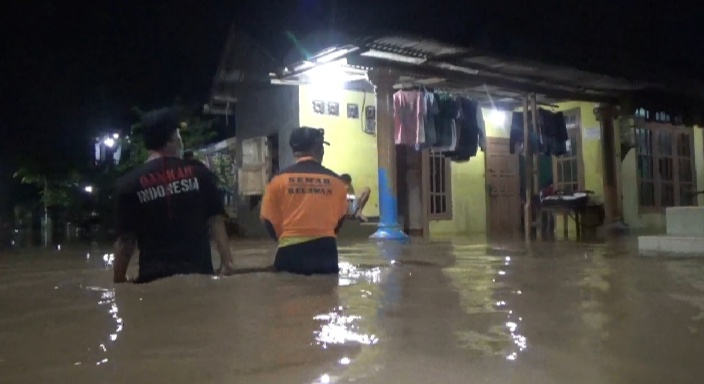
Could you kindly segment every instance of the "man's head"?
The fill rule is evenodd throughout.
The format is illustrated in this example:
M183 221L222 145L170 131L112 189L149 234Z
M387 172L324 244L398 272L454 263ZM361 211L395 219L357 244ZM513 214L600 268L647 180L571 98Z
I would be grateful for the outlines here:
M143 128L142 135L144 140L144 144L147 150L157 152L164 156L182 157L183 145L179 130L180 126L178 115L173 109L167 108L162 109L146 113L142 117Z
M352 181L352 179L350 175L348 174L342 174L340 177L343 182L347 185L351 185Z
M298 128L295 128L290 135L289 144L296 158L311 157L318 161L322 161L324 154L324 145L329 145L329 143L324 140L324 130L315 128L305 127Z

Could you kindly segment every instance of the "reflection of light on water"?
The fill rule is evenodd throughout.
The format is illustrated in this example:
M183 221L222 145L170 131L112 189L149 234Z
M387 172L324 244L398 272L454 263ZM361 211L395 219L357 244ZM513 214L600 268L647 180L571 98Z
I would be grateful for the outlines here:
M98 305L103 306L109 306L108 313L114 321L115 325L115 328L113 332L108 335L110 342L114 342L118 339L118 335L123 331L123 320L119 315L119 309L115 300L115 293L114 289L106 289L98 287L87 287L86 289L93 291L97 291L101 293ZM107 353L110 345L109 343L102 343L98 346L103 353ZM96 365L102 365L108 362L108 358L104 358L96 362Z
M313 382L313 384L328 384L332 382L331 376L328 374L323 374L320 378Z
M105 254L103 257L104 262L106 267L110 267L113 266L114 260L115 259L114 254L110 253L112 254Z
M347 316L334 312L318 315L313 318L324 323L320 330L315 332L317 344L321 345L325 348L329 344L343 344L351 342L368 345L377 344L378 338L374 335L368 335L355 332L352 328L358 328L354 323L362 318L359 316Z
M344 262L340 262L339 265L340 272L339 273L339 286L348 286L358 282L361 280L374 284L378 284L381 280L381 268L377 267L369 269L360 269L350 263Z

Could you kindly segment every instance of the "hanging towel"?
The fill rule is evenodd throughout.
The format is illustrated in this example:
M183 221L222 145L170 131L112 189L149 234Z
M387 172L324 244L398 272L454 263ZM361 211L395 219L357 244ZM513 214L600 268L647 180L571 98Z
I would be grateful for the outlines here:
M424 122L426 105L425 104L425 98L423 93L419 91L398 91L393 95L394 103L395 141L396 144L401 144L411 146L421 145L425 142Z

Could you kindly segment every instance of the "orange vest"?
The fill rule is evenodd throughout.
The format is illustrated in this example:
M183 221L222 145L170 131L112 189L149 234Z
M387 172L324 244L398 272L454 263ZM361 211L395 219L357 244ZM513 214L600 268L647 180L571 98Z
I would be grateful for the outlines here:
M267 186L261 208L261 219L271 222L279 239L292 238L307 238L336 237L335 229L347 213L347 187L337 174L324 167L314 159L306 157L298 160L296 164L279 172Z

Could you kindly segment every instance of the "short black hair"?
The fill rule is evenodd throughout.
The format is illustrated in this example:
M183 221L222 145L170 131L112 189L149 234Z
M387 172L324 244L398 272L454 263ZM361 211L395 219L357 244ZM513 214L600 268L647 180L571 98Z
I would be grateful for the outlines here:
M177 111L172 108L163 108L157 110L148 112L142 115L141 119L142 123L142 135L146 149L155 151L164 148L171 139L173 135L180 127L180 123Z
M340 179L346 183L351 183L352 179L350 175L345 173L345 174L340 175Z

